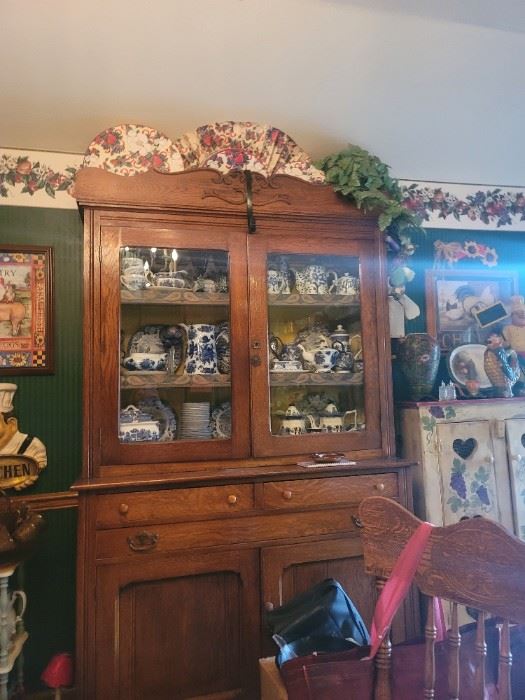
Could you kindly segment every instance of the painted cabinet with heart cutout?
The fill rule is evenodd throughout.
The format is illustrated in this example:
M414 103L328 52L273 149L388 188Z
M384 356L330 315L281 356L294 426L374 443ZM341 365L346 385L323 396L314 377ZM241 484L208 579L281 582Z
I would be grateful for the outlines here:
M525 540L525 400L521 398L443 402L422 402L401 404L398 413L398 437L402 455L419 461L414 476L414 490L415 508L418 515L438 525L448 525L459 521L462 517L480 515L500 522L521 538Z

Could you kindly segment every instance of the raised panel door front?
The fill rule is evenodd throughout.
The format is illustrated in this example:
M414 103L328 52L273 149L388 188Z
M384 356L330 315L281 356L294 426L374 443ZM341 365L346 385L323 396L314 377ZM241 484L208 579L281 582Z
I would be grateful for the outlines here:
M258 584L258 558L253 550L239 552L192 554L165 559L141 560L140 554L133 565L100 567L97 579L97 607L96 694L86 696L106 700L186 700L205 697L210 699L243 698L247 700L255 698L259 649L256 631L259 627Z
M513 507L514 525L515 534L521 539L525 540L525 419L519 418L507 419L505 422L506 430L508 461L509 459L509 475Z
M369 630L376 602L376 585L374 577L365 573L361 541L358 536L350 536L344 539L306 543L265 548L262 552L262 592L265 609L277 608L326 578L334 578L341 584L361 615ZM415 620L417 616L413 597L411 593L403 609L395 618L392 630L394 641L399 641L417 633ZM265 654L276 653L275 644L271 641L268 629L263 626L263 644Z
M489 421L466 421L441 424L436 427L439 450L439 464L441 479L441 491L443 518L442 525L457 523L463 516L471 517L479 515L499 521L500 517L498 501L497 481L495 471L492 440Z

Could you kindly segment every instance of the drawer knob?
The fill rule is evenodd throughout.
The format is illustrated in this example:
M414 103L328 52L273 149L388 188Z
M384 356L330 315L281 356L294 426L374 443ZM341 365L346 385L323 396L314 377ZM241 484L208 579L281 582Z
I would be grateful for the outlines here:
M284 490L282 493L282 497L286 500L291 500L292 498L292 491L290 490Z
M385 484L381 482L377 484L376 483L375 487L379 492L383 492L385 489Z
M151 533L146 531L142 531L134 536L127 537L128 546L134 551L147 551L153 549L156 545L159 539L159 535L156 533Z
M231 494L229 496L228 494L227 500L230 505L233 505L237 503L238 499L237 495Z
M264 604L264 607L267 612L269 612L273 611L274 607L274 605L272 602L268 601L267 600Z
M129 509L129 508L128 504L124 503L121 503L119 506L118 510L121 515L125 515L128 513Z

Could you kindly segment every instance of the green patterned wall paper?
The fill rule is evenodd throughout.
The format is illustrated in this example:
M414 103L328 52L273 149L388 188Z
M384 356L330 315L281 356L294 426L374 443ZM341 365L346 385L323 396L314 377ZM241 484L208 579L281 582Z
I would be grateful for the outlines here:
M75 508L54 511L49 511L45 514L46 528L40 540L40 545L32 556L15 575L27 594L28 602L24 618L29 637L24 647L24 671L26 690L35 691L45 687L40 680L40 675L54 654L62 652L75 653L75 571L76 531L77 513Z
M10 375L3 380L19 385L14 400L15 413L22 431L39 437L47 447L48 465L34 486L29 487L27 493L43 493L67 490L80 473L81 460L82 350L82 310L81 306L82 254L82 226L78 211L17 207L0 207L0 244L35 244L52 246L54 251L55 311L55 373L51 375Z
M82 311L81 304L82 282L82 227L79 214L74 210L45 209L14 207L0 207L0 244L36 244L53 246L55 260L55 373L51 375L31 375L0 378L18 385L14 401L15 413L22 431L38 436L47 447L48 465L37 482L21 494L67 491L81 472L82 372ZM42 689L40 674L53 654L62 651L74 652L75 618L76 509L61 510L44 513L47 526L40 546L20 572L28 597L26 625L30 635L24 654L26 685L28 691Z

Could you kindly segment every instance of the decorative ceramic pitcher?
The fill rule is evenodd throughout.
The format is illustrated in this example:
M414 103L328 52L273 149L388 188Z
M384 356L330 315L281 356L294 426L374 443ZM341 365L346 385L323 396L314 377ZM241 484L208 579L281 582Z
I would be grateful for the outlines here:
M186 325L181 323L177 325L184 330L186 335L185 350L185 370L187 374L214 374L218 373L218 368L216 344L216 325L203 323Z

